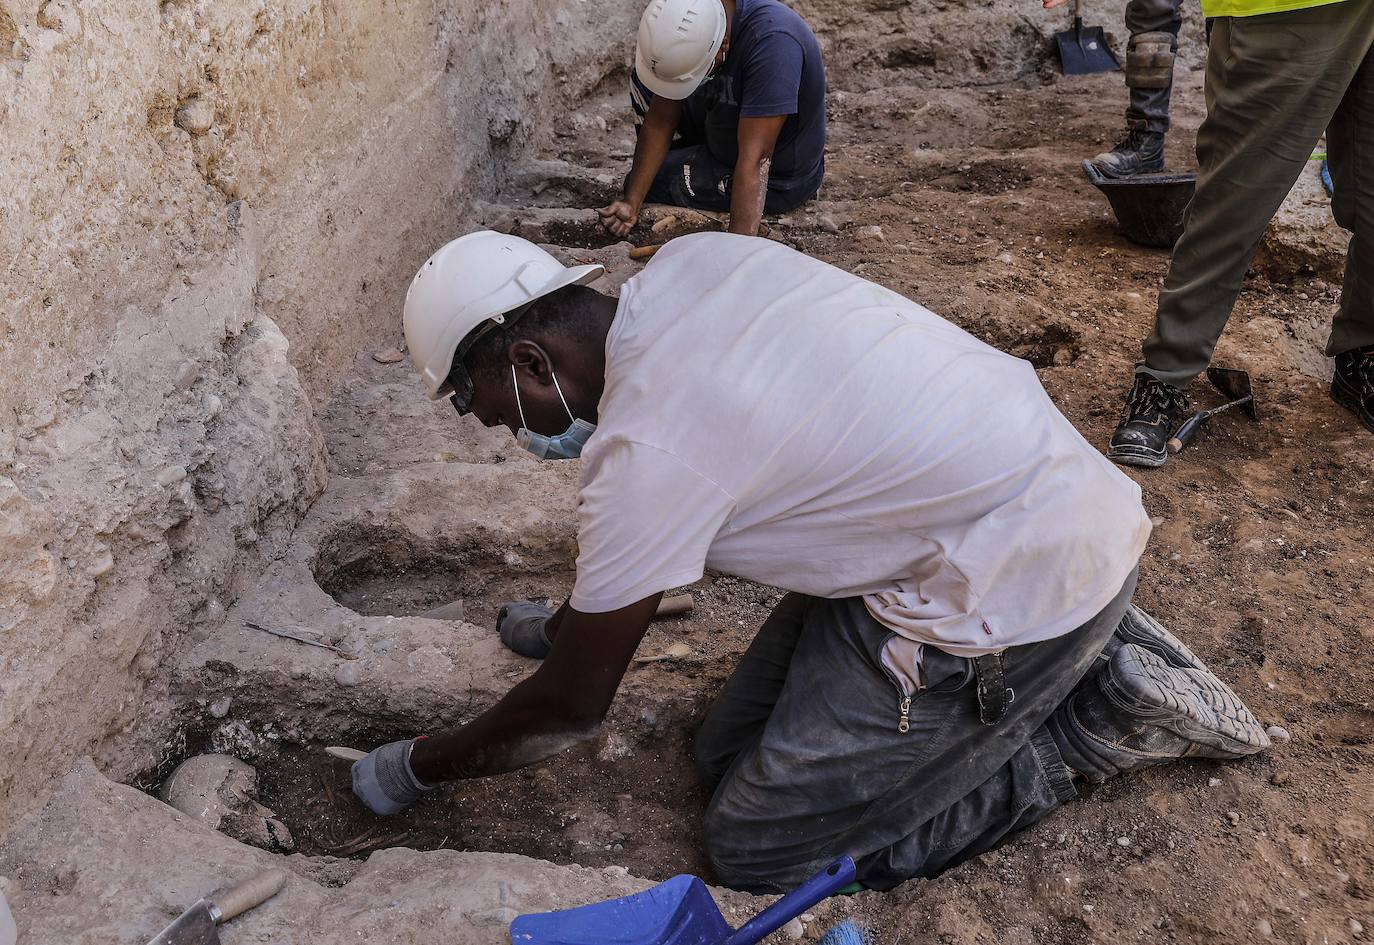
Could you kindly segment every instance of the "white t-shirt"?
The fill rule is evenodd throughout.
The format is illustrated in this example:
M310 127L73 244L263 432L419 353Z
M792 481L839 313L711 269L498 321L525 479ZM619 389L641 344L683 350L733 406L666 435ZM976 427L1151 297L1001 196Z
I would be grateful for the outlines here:
M1089 445L1050 401L1030 364L1001 352L894 292L768 240L712 232L673 240L624 288L606 344L606 382L596 431L584 447L579 500L579 552L572 608L604 613L702 577L705 567L824 599L863 595L873 616L895 632L883 659L912 686L923 643L966 657L1060 636L1091 618L1117 594L1144 549L1151 528L1136 485Z

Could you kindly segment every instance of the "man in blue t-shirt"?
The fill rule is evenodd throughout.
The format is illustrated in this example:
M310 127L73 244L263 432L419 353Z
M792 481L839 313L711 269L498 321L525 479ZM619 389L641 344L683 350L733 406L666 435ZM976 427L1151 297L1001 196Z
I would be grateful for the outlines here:
M755 236L763 213L785 213L815 196L823 178L826 130L825 75L819 43L800 15L775 0L652 0L640 23L631 91L639 138L623 198L598 211L605 228L624 238L637 222L641 205L647 201L730 212L730 232Z

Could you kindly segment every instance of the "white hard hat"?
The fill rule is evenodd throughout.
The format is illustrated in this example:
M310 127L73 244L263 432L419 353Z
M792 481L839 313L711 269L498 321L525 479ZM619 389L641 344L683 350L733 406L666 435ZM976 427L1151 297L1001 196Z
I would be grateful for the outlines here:
M460 344L482 323L504 324L505 314L567 286L588 284L605 273L602 265L563 266L551 254L525 239L491 231L478 231L446 243L419 268L405 297L403 322L406 345L432 401L454 393L447 379Z
M675 100L685 99L699 87L710 71L724 38L727 24L725 8L720 0L652 0L640 20L635 56L635 73L639 80L656 95Z

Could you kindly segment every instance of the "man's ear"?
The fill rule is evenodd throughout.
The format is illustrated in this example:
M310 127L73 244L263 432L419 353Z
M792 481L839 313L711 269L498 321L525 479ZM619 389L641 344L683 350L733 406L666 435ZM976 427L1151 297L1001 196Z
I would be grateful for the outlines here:
M546 351L536 342L522 339L511 344L508 350L508 356L516 372L540 384L547 385L552 383L551 361Z

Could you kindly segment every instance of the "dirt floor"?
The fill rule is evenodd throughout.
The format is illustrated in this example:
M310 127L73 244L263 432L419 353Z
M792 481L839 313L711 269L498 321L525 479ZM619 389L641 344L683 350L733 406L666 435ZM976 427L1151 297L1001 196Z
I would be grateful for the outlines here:
M1235 688L1264 721L1285 727L1293 738L1242 764L1174 764L1102 786L994 852L938 878L831 904L829 914L861 917L883 945L911 942L1278 941L1323 943L1358 940L1374 922L1374 675L1362 657L1371 646L1370 539L1374 438L1326 397L1319 349L1338 288L1314 273L1256 274L1247 285L1216 361L1252 372L1263 419L1254 425L1228 414L1162 471L1132 471L1157 526L1142 566L1138 602L1175 630ZM819 201L774 223L773 237L907 294L989 342L1034 362L1049 393L1092 444L1103 447L1116 421L1167 263L1168 252L1139 248L1118 235L1103 199L1083 178L1077 163L1116 140L1124 95L1119 75L967 90L892 88L833 96L828 178ZM632 669L600 744L523 772L437 792L411 814L378 825L348 798L345 766L327 762L316 745L282 747L272 763L260 763L263 801L290 825L303 852L359 856L384 846L511 851L569 864L620 865L649 878L706 869L698 839L705 798L689 762L692 730L778 594L741 581L714 575L695 588L696 611L655 625L641 652L652 655L681 639L692 655ZM618 90L584 108L556 158L586 172L536 189L512 185L503 204L586 211L558 232L574 254L610 244L582 222L624 172L630 134ZM493 573L450 580L432 566L362 569L321 581L337 600L368 614L413 614L461 595L470 621L486 626L503 597L567 593L568 561L542 579L508 584ZM1169 160L1175 169L1192 167L1189 149L1201 112L1200 75L1180 75ZM324 417L335 467L362 468L371 460L348 412ZM1197 385L1200 402L1221 399ZM384 735L360 726L357 738Z

